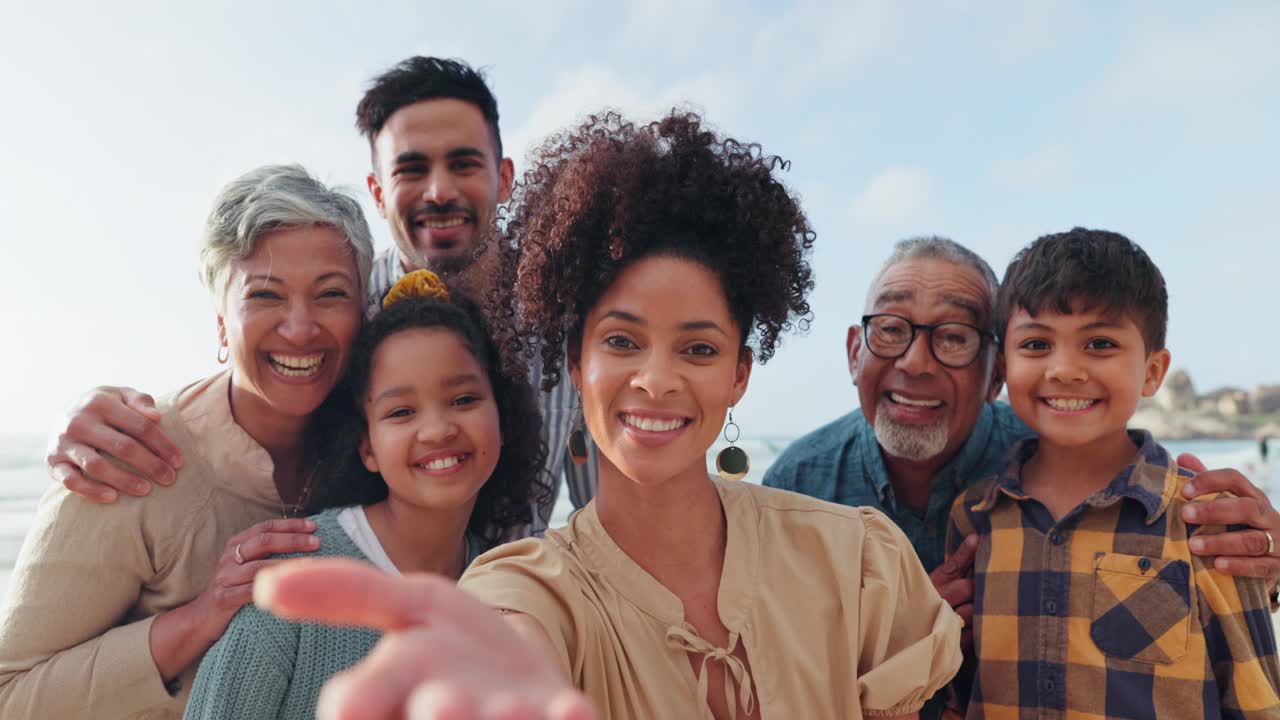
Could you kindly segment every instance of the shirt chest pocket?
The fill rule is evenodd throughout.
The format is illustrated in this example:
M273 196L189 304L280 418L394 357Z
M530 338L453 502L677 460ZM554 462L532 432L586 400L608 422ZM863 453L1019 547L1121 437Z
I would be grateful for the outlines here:
M1091 636L1099 650L1111 657L1156 664L1175 663L1187 653L1191 615L1189 562L1182 560L1169 560L1112 553L1099 553L1095 560Z

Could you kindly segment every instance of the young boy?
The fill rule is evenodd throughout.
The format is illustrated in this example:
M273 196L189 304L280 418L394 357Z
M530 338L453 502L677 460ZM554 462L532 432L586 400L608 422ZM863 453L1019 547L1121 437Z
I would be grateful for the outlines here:
M1169 368L1170 354L1164 347L1168 297L1160 271L1137 245L1115 233L1079 228L1041 238L1020 252L1007 269L1000 291L997 314L1009 401L1018 416L1039 434L1012 448L1006 470L960 496L952 509L948 545L952 552L967 535L976 532L974 656L953 687L969 718L1280 718L1280 675L1266 589L1262 580L1225 576L1188 550L1188 537L1223 531L1222 527L1188 525L1181 520L1181 488L1187 474L1147 432L1126 428L1140 398L1154 395Z

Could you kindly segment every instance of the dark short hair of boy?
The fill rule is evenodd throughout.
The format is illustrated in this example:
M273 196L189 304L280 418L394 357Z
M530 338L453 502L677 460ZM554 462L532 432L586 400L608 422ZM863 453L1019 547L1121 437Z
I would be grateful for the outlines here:
M414 103L428 100L451 98L471 103L480 110L490 128L495 148L495 163L503 158L497 103L482 74L461 60L419 56L414 56L402 61L375 79L357 106L357 127L373 146L375 139L387 121L397 110Z
M1071 231L1042 236L1019 252L1008 266L1001 284L997 306L997 332L1003 342L1010 316L1019 306L1034 316L1047 309L1064 314L1071 313L1073 301L1088 310L1132 318L1142 334L1147 352L1164 349L1166 336L1168 296L1163 275L1146 253L1135 243L1119 233L1075 227Z

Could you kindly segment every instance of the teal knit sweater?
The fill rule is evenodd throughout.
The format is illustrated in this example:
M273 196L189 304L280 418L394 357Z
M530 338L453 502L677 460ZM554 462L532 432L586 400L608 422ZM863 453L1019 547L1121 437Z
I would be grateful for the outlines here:
M239 611L222 637L205 656L199 668L185 713L185 719L288 720L309 720L315 716L315 707L321 685L333 675L355 664L371 651L380 634L372 630L283 621L248 604ZM313 517L322 547L311 556L342 556L368 561L337 522L338 509L325 511Z

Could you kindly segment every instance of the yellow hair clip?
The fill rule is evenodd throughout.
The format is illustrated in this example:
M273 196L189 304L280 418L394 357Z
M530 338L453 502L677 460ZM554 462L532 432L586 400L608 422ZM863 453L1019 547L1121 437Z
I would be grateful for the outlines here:
M407 298L428 298L448 301L450 297L449 291L439 276L429 270L421 269L406 274L392 286L382 300L382 309L387 309L396 303Z

